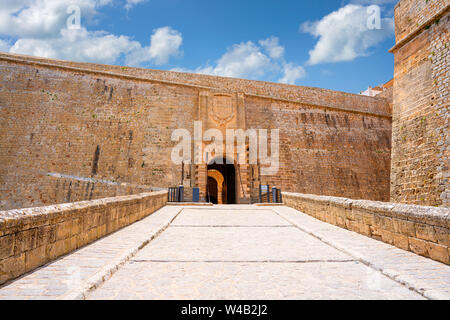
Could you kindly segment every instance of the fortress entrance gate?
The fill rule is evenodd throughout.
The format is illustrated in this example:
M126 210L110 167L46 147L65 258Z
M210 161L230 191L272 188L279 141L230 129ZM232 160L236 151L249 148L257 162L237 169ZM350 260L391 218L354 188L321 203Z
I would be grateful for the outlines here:
M215 204L236 204L237 195L236 194L237 187L236 178L236 170L234 164L227 164L226 159L223 159L223 162L219 163L215 163L215 158L207 167L208 176L207 185L207 200Z

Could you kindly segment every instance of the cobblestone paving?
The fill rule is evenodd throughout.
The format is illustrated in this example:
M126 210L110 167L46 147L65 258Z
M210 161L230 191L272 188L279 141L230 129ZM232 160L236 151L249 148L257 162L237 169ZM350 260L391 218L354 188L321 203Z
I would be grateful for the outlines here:
M0 288L0 299L50 299L73 298L104 299L407 299L448 298L450 294L450 267L396 248L352 232L322 222L288 207L239 206L190 207L164 207L149 217L24 276ZM86 286L109 266L118 265L117 271L95 285ZM128 257L118 266L119 257ZM81 296L72 293L82 292ZM167 227L163 233L156 234Z
M335 260L344 261L353 259L351 257L323 243L319 240L293 227L182 227L169 227L162 235L135 256L135 260L170 261L279 261L314 261Z
M357 259L364 261L375 269L403 284L414 289L429 298L436 299L450 299L450 266L438 262L395 247L380 241L375 240L339 227L322 222L314 218L289 207L273 207L274 212L286 219L302 230L315 236L321 239L327 243L344 250Z
M253 206L248 206L253 209L244 209L246 208L236 209L219 209L209 210L205 209L201 210L191 209L187 209L183 210L183 214L177 217L171 226L229 226L227 227L236 226L292 226L292 224L274 213L272 210L254 209Z
M422 299L420 295L416 294L358 262L339 262L331 263L327 262L307 263L252 263L214 262L210 263L198 262L177 263L171 262L136 262L132 261L90 296L90 299L200 299L204 300L217 299L254 299L258 300L269 299Z
M164 207L146 218L78 250L17 279L13 282L0 287L0 300L5 299L11 300L16 299L26 300L31 299L58 299L74 291L79 291L82 285L94 278L108 266L117 263L118 259L129 254L150 239L167 225L180 212L181 208L175 207Z
M88 299L424 299L423 296L360 262L349 254L337 249L302 230L280 214L274 211L275 207L235 207L217 206L213 208L184 209L167 230L143 249L107 281L89 295Z

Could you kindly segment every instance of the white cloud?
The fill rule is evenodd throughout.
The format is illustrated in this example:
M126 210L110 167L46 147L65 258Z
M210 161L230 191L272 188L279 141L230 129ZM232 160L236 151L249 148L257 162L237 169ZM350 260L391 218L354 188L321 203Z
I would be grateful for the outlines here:
M368 30L367 23L369 16L367 12L367 8L359 5L349 4L315 22L308 22L301 25L301 30L319 38L314 49L309 52L310 56L308 63L310 65L346 61L350 61L358 57L370 55L369 49L382 41L388 37L392 36L394 31L394 24L392 18L385 18L381 19L381 29Z
M382 11L384 11L386 16L394 17L394 4L395 4L400 0L350 0L349 3L352 4L371 6L375 5L380 6Z
M134 66L138 66L145 62L153 61L155 64L160 65L168 63L171 56L182 56L180 49L183 40L181 33L169 27L162 27L153 31L150 42L150 46L139 48L127 56L126 61L127 65Z
M215 67L209 66L199 68L195 71L199 73L224 76L229 77L236 77L243 78L248 77L253 78L257 78L261 76L265 73L265 70L273 67L269 57L262 53L259 47L249 40L248 42L235 45L224 54L218 61Z
M163 28L156 29L151 37L151 44L149 50L150 57L155 60L157 64L164 64L168 62L170 56L177 56L181 54L180 50L179 50L182 43L182 37L181 33L169 27L161 27Z
M278 42L279 42L279 38L271 36L273 37L267 38L269 39L259 41L260 45L266 50L271 58L276 59L283 57L284 53L284 47L280 46Z
M70 5L75 5L80 8L83 18L88 19L97 14L97 9L110 3L113 0L72 0L68 1L54 0L7 0L0 2L0 35L5 35L13 37L40 38L52 37L59 34L61 30L65 27L68 16L67 9Z
M131 40L125 36L117 36L100 31L95 31L89 32L84 28L76 30L71 30L63 29L58 37L46 39L40 39L26 38L17 40L15 44L11 47L10 52L50 58L69 60L74 61L93 62L109 64L115 63L121 55L126 55L142 47L139 43Z
M124 7L125 9L129 10L135 6L141 3L147 1L145 0L126 0L126 3Z
M0 39L0 51L4 52L8 52L10 48L10 44L9 43L5 41Z
M350 3L354 4L367 5L382 5L394 3L398 2L398 0L350 0Z
M188 72L220 76L258 80L264 79L278 75L282 75L278 82L294 84L299 79L305 76L305 72L303 68L292 63L286 63L284 60L284 48L278 44L278 38L274 37L269 38L258 42L260 46L251 41L236 44L229 48L217 61L214 65L202 66L192 70L181 68L175 68L171 71ZM263 51L267 51L266 55Z
M303 78L306 74L306 73L303 67L295 65L291 63L289 63L284 65L283 70L284 68L284 74L282 78L278 80L278 82L288 84L295 84L295 83L298 79Z
M111 3L114 0L72 0L68 1L54 0L7 0L0 3L0 34L11 40L11 45L0 39L0 50L43 57L79 61L113 64L118 62L121 57L134 66L138 66L144 62L153 62L157 64L164 64L168 62L170 57L181 54L180 49L182 42L182 34L168 27L157 29L153 33L150 46L144 47L138 42L122 35L114 35L104 31L89 31L84 26L77 29L67 29L67 19L72 13L67 12L68 6L75 5L80 7L83 19L93 18L97 13L97 9ZM140 2L135 0L130 2L136 4Z

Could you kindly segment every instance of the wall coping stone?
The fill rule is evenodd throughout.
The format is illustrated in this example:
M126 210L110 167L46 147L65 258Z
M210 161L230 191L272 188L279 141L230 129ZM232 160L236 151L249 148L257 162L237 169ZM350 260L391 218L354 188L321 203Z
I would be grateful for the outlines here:
M150 73L147 76L116 70L119 66L112 66L89 63L84 63L53 59L18 54L4 53L0 52L0 61L5 61L19 64L32 65L50 68L60 69L72 72L78 72L130 80L157 83L176 86L182 86L197 89L227 91L229 94L235 91L224 87L217 87L205 84L193 83L186 81L180 81L168 80L164 78L164 74L182 74L189 77L207 80L215 78L228 82L241 81L257 84L261 88L268 86L273 86L274 90L281 89L293 91L301 89L315 91L332 96L339 97L343 99L348 98L356 97L365 103L369 103L377 101L387 104L386 98L364 96L358 94L319 88L275 83L244 79L213 76L157 70L126 67L126 70L140 71ZM298 98L284 98L273 91L270 92L271 96L246 90L245 94L246 96L302 105L315 108L321 108L361 114L366 114L372 116L392 119L391 113L374 110L367 110L350 107L337 106L323 103L319 105L311 101ZM115 71L106 71L102 69L105 67L110 67Z
M132 195L122 196L99 199L88 201L83 201L71 203L57 204L48 206L9 210L5 211L0 211L0 235L5 235L16 232L22 228L37 227L47 225L49 220L60 220L62 221L72 219L76 216L81 216L89 210L96 211L100 211L106 208L109 203L116 203L121 205L125 205L137 204L142 199L151 196L164 194L168 191L156 191Z
M48 206L0 211L0 238L8 247L0 251L0 284L4 283L73 251L146 217L165 205L167 198L167 191L158 191L138 194L70 203L59 204Z
M396 203L365 200L355 200L346 198L295 193L287 192L283 192L283 196L298 198L316 202L319 203L350 208L367 210L379 215L421 223L425 223L436 226L450 227L450 209L443 207L434 207L415 205Z
M399 49L409 42L415 37L428 27L433 24L436 20L442 18L450 9L450 4L448 4L448 5L435 14L430 18L415 29L407 35L401 39L399 39L395 45L389 50L390 53L394 53Z
M284 204L322 221L375 239L414 253L450 265L450 250L449 246L450 234L450 208L424 206L364 200L353 200L345 198L283 192L283 198ZM343 206L347 206L349 213L342 217ZM337 214L332 208L339 208ZM325 202L327 207L323 208Z

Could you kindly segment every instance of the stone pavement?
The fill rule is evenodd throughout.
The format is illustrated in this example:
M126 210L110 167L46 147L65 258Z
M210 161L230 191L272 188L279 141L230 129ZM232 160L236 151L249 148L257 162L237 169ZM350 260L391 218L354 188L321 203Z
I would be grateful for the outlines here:
M57 260L35 270L10 283L0 286L0 299L19 299L23 300L34 299L84 299L84 293L94 288L106 279L145 245L167 227L182 209L178 207L163 207L148 217L99 240Z
M65 299L413 299L450 299L450 267L346 230L322 222L288 207L263 207L236 205L231 206L197 207L164 207L149 217L0 288L0 299L28 298Z

